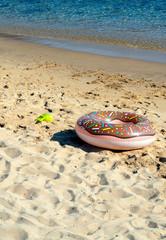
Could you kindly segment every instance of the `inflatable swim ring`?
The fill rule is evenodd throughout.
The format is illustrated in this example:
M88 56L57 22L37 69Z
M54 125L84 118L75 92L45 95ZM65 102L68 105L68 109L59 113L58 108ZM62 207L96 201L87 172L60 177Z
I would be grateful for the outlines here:
M75 129L77 134L81 139L90 144L96 146L103 148L113 149L120 150L126 150L142 148L152 143L155 139L155 133L149 120L143 116L138 115L133 113L116 111L102 111L98 112L92 112L79 118L76 124Z

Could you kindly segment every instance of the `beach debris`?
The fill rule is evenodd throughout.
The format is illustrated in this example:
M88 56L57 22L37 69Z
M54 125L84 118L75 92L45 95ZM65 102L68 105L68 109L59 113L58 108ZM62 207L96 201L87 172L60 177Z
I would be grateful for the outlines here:
M53 120L53 118L51 114L44 114L40 115L37 119L35 119L36 122L40 122L45 121L49 122Z
M0 128L4 128L5 127L5 123L0 123Z
M160 157L159 160L160 162L165 163L166 163L166 157Z
M22 125L19 125L18 127L25 130L27 129L27 127Z

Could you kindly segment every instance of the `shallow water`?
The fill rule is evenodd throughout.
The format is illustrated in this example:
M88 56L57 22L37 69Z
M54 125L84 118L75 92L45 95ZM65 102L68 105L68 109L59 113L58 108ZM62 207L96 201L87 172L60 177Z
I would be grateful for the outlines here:
M5 32L20 33L28 35L32 35L76 39L85 39L91 41L98 41L104 43L110 43L129 46L139 46L143 48L156 49L166 49L166 0L138 0L98 0L100 1L94 0L45 0L0 0L0 32Z
M59 39L47 38L23 36L15 36L14 38L18 40L21 40L39 44L46 45L52 47L75 51L84 52L100 55L112 57L130 58L135 59L154 62L166 63L166 53L163 51L144 49L130 47L114 45L99 43L95 43L83 41L78 41Z

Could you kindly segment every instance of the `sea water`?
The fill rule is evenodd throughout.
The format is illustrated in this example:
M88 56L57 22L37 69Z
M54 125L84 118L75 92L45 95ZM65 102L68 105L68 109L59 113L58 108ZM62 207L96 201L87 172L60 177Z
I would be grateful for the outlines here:
M92 42L99 42L99 43L137 47L148 49L166 50L166 0L0 0L0 32L20 34L34 36L48 37L53 39L56 38L75 40L82 40Z

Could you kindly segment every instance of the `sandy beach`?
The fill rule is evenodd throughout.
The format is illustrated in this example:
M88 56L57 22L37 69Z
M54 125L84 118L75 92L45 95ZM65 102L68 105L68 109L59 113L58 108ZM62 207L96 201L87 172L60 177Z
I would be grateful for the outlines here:
M0 198L0 239L6 240L50 240L54 239L99 240L159 240L166 239L166 109L166 64L142 61L124 58L114 58L64 50L15 40L8 38L0 38L0 181L1 185ZM113 151L99 148L89 145L78 138L74 129L77 119L84 114L101 110L108 110L134 112L147 117L153 124L156 134L156 142L143 149L128 151ZM52 122L35 123L35 119L43 113L50 113L54 118Z

